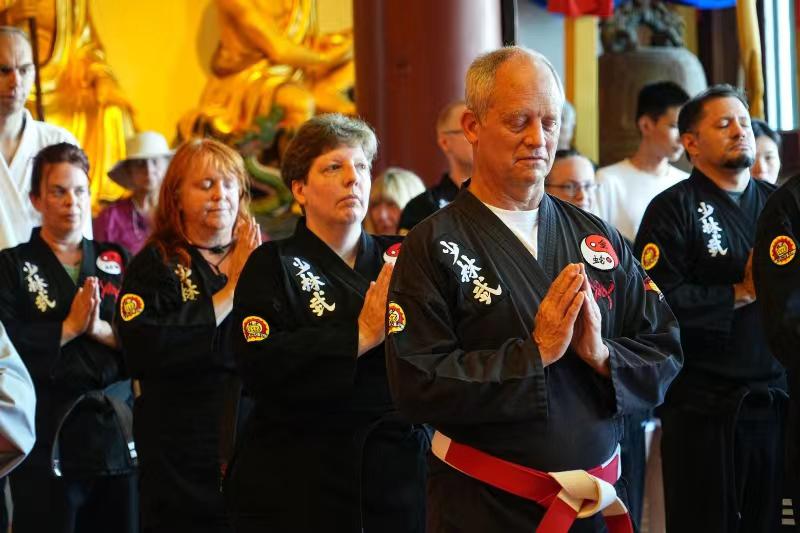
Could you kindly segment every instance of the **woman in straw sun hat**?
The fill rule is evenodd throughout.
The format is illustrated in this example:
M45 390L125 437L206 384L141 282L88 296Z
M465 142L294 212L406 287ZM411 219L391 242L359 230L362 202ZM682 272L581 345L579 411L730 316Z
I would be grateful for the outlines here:
M161 182L172 154L165 138L157 132L146 131L129 138L126 143L127 158L118 162L108 173L112 180L131 191L131 195L106 207L94 221L93 225L95 240L119 243L133 254L138 253L151 233L152 225L152 216L155 211Z

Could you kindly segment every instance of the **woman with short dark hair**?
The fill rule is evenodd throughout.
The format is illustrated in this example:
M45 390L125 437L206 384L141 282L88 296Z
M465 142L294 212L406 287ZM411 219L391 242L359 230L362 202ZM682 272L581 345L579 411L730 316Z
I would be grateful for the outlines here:
M138 514L135 468L136 456L131 427L132 396L118 343L110 324L128 257L127 251L116 245L84 239L81 231L90 214L89 163L82 149L66 142L43 148L34 159L30 194L32 205L42 214L42 226L34 230L29 241L0 253L0 318L33 379L37 397L36 427L37 439L29 458L11 476L14 507L13 528L16 533L137 532Z
M370 192L370 167L378 146L373 131L362 121L338 115L321 115L302 125L284 155L282 174L305 214L292 237L262 245L249 259L236 290L233 317L240 329L232 338L243 381L254 400L254 409L238 447L227 489L235 529L238 533L271 531L424 532L424 508L425 456L430 445L424 428L410 424L397 414L388 390L384 352L384 327L387 289L393 263L400 249L400 237L376 237L361 231Z

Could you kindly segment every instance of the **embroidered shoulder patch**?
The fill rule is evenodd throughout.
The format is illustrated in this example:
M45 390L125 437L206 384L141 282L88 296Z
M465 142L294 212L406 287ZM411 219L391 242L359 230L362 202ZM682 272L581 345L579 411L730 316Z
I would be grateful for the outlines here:
M610 242L606 237L598 234L593 234L584 238L580 246L582 255L587 264L599 270L606 271L615 269L619 264L618 256Z
M110 250L100 254L97 258L96 265L99 270L107 274L114 275L118 275L122 273L122 258L118 252Z
M401 249L402 243L396 243L386 249L383 256L384 262L394 265L399 255Z
M143 299L138 295L131 293L126 293L120 300L120 316L125 321L130 321L139 315L144 311L145 305Z
M660 257L660 249L656 244L651 242L646 244L642 250L641 261L642 266L645 270L649 270L655 267Z
M257 342L262 341L268 338L270 332L270 328L267 322L263 318L256 316L247 316L242 323L242 329L244 337L247 342Z
M793 239L785 235L780 235L772 240L769 251L771 260L777 265L782 266L791 262L796 254L797 249L796 244Z
M663 300L664 298L663 294L659 288L653 280L647 275L643 280L644 287L645 291L650 292L654 292L658 294L659 300Z
M406 316L401 306L395 302L390 302L388 305L388 333L390 334L402 332L406 325Z

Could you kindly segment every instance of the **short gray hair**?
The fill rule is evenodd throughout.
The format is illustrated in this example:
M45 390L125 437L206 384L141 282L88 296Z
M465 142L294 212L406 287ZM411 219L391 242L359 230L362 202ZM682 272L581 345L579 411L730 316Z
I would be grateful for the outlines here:
M465 82L465 98L467 107L481 120L485 117L490 107L498 69L507 61L519 57L526 57L532 61L544 64L551 73L559 89L562 99L564 99L564 90L560 79L552 64L543 54L522 46L507 46L479 55L471 64L467 72Z
M374 132L368 124L360 119L349 117L336 113L316 115L303 124L292 139L282 159L281 173L284 183L290 188L293 181L299 180L305 182L314 160L321 155L342 145L353 147L360 146L369 162L373 161L377 153L378 142Z

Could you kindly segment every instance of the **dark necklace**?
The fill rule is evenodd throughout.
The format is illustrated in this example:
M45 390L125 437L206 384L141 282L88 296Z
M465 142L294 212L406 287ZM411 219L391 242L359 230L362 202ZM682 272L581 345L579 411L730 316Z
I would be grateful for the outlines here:
M224 245L219 245L210 247L206 247L197 245L193 245L196 249L205 250L214 255L221 256L218 261L215 262L208 259L206 261L217 276L222 275L219 266L228 256L233 249L233 241L232 241Z
M233 241L231 241L224 245L218 245L210 247L206 247L198 245L193 245L195 248L208 251L215 255L227 254L230 250L233 243Z

